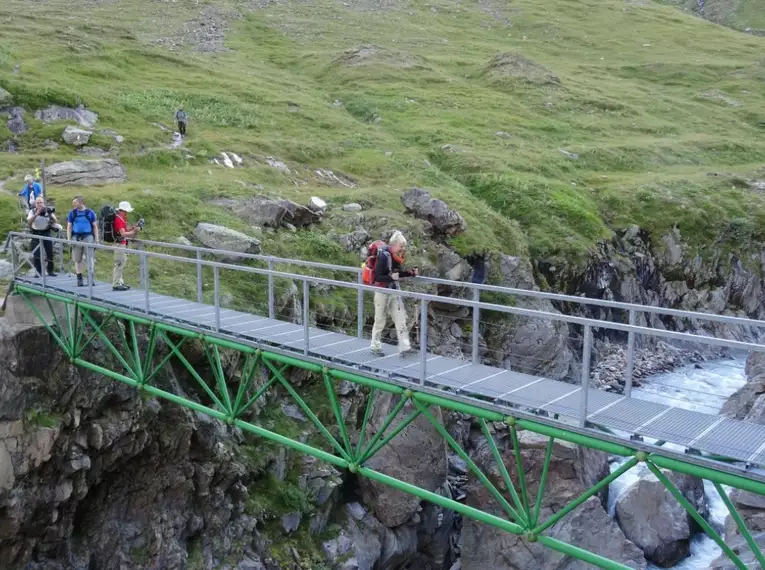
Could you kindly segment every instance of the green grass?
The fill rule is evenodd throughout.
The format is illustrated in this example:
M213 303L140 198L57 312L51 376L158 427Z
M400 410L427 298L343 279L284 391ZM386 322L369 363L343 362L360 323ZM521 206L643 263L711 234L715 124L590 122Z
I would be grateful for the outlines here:
M129 175L127 184L102 188L53 188L51 194L64 208L72 196L83 191L92 207L128 198L148 223L145 237L167 241L190 234L198 221L217 222L254 235L245 222L209 204L210 198L251 196L255 191L240 184L262 184L265 193L305 203L313 195L323 196L335 211L348 200L369 204L369 218L386 217L389 225L411 231L415 250L427 241L400 205L400 192L417 184L463 213L470 229L452 242L459 252L495 251L572 264L581 263L599 241L634 223L659 236L677 226L691 249L706 254L717 241L754 252L761 243L765 197L707 173L718 172L753 178L765 160L764 38L737 33L660 4L626 4L621 0L528 0L458 4L443 0L378 11L353 10L331 0L277 3L259 11L238 0L176 3L171 7L143 0L116 7L109 3L77 5L84 18L69 20L73 3L53 0L18 11L0 7L0 82L27 110L28 133L18 138L22 153L0 156L0 176L12 178L7 187L14 191L27 171L44 159L51 162L78 156L64 144L54 152L43 149L44 139L59 140L64 124L44 125L33 118L33 110L51 104L85 104L100 115L99 128L113 128L126 138L118 150ZM229 23L224 53L195 53L190 43L172 52L153 40L178 36L206 5L242 10L243 18ZM338 220L333 217L310 232L263 234L263 248L266 253L354 264L360 261L326 236ZM167 292L193 294L193 268L174 264L152 267L150 278ZM501 52L516 53L554 73L559 82L539 81L532 62L528 78L486 67ZM172 123L173 111L182 104L192 117L185 150L167 150L170 137L151 122ZM311 172L320 166L355 177L359 188L327 187ZM265 301L249 279L226 281L230 293L255 307ZM248 168L229 170L208 163L223 150L243 155ZM15 229L12 198L0 195L0 230ZM380 46L374 55L355 62L345 51L363 44ZM264 165L266 155L288 163L289 175ZM753 2L738 1L736 14L758 16ZM95 141L102 147L118 146L101 134ZM98 269L106 276L110 268L105 258ZM579 155L577 161L563 155L560 149ZM138 274L134 262L128 271L132 280Z

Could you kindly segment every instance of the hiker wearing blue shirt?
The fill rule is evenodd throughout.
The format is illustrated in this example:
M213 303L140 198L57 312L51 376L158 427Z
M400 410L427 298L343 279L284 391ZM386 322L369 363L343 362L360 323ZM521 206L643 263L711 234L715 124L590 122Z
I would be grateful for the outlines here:
M25 177L25 185L18 195L23 198L30 209L33 207L37 198L43 195L42 187L39 183L35 182L32 176L28 174Z
M72 258L75 263L77 281L77 285L81 287L84 286L84 282L82 273L83 259L85 252L86 244L91 244L99 241L97 218L95 212L85 207L84 198L81 196L76 196L72 203L73 208L69 213L67 219L67 239L82 243L82 245L76 245L72 246ZM90 262L88 269L90 279L94 279L94 252L91 251Z

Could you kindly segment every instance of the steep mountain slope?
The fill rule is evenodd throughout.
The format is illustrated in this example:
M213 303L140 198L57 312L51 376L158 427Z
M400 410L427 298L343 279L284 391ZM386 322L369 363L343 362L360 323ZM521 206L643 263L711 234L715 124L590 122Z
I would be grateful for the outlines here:
M765 3L761 0L665 0L668 4L677 6L709 20L739 30L743 30L765 36Z

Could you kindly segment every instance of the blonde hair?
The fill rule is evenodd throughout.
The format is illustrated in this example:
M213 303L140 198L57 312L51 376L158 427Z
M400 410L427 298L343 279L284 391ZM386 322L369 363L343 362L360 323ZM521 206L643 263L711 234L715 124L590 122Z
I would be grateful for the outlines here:
M399 230L394 231L389 240L389 245L401 245L402 247L406 247L407 241L403 234Z

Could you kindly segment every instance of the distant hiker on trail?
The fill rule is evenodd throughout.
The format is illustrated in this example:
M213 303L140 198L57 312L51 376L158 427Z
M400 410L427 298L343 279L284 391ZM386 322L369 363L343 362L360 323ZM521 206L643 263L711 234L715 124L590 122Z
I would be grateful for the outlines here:
M49 237L53 226L58 223L52 208L47 207L43 198L38 196L35 201L34 208L30 210L27 219L27 223L33 235ZM34 253L33 258L33 263L38 275L42 275L42 254L44 250L47 274L52 277L57 276L54 272L54 263L53 242L49 240L37 239L32 239L32 245Z
M115 251L114 257L113 286L113 291L125 291L131 288L123 283L123 273L126 262L127 254L125 250L128 246L128 239L134 239L138 233L143 227L143 218L134 226L128 225L127 220L127 214L133 211L133 209L128 201L121 201L117 207L113 223L114 241L116 246L124 249L119 251Z
M72 205L72 209L69 213L67 219L67 239L71 241L73 239L77 242L82 242L83 245L72 247L71 254L74 261L78 286L82 287L84 284L82 272L83 260L85 253L85 244L91 244L99 242L99 235L96 214L92 210L85 208L84 198L81 196L76 196L73 200ZM94 279L94 262L95 252L91 250L90 263L88 269L90 279Z
M418 268L413 268L407 271L402 269L406 240L401 232L395 231L387 244L381 240L370 245L369 254L363 273L363 283L374 285L383 289L399 289L399 280L403 278L418 276ZM372 334L371 349L374 354L382 356L382 335L388 316L392 319L397 333L399 353L403 355L411 351L411 346L406 321L406 313L402 298L380 291L374 295L375 316Z
M179 132L181 136L185 136L186 132L186 127L188 120L188 116L184 109L180 108L175 114L175 119L178 125Z
M43 195L42 187L39 183L35 182L31 174L27 174L25 177L25 185L18 195L23 198L28 209L33 209L37 198Z

